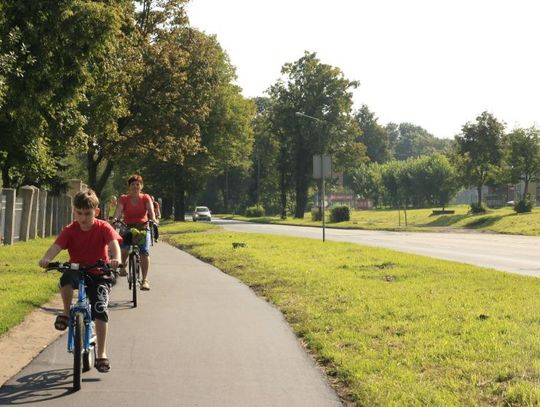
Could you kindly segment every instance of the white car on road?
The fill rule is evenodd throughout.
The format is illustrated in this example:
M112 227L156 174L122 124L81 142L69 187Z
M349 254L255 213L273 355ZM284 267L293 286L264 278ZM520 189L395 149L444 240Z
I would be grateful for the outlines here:
M192 218L195 223L195 221L204 220L211 221L211 213L209 209L205 206L197 206L194 211L192 215Z

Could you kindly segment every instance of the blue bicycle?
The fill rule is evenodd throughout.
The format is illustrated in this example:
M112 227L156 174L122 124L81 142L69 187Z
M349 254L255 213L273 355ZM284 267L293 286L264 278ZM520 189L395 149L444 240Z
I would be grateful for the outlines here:
M114 272L103 261L99 261L95 264L90 266L81 267L78 263L66 263L52 262L48 264L47 271L56 270L60 272L77 271L79 275L78 296L77 302L71 305L69 317L67 351L73 354L73 389L76 391L81 388L81 373L89 371L95 363L96 341L96 336L92 327L91 308L86 292L87 286L88 271L98 269L100 273L109 275Z

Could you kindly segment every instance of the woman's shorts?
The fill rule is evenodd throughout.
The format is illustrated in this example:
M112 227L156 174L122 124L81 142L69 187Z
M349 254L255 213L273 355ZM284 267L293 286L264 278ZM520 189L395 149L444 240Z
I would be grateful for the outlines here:
M113 284L113 277L103 277L88 275L86 279L87 286L86 293L90 301L92 320L99 319L108 322L108 309L111 285ZM73 289L77 289L79 282L79 273L76 271L68 271L63 273L60 279L60 287L71 285Z

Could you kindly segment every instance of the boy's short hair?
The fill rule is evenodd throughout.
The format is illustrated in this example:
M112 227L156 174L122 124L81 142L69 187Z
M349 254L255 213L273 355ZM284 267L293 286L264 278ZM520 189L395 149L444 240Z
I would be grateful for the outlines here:
M73 206L78 209L95 209L99 207L99 200L95 192L91 189L86 189L88 190L77 192L73 199Z
M144 184L142 176L141 176L137 174L133 174L128 180L127 182L128 186L133 182L137 181L141 183L142 184Z

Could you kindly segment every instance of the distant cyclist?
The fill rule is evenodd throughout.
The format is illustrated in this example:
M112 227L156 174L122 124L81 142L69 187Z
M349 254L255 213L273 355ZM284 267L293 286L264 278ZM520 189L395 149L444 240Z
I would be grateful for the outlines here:
M153 205L156 219L160 220L161 218L161 213L160 206L159 202L155 199L155 197L151 195L151 198ZM158 242L159 236L159 229L157 224L153 224L153 231L154 239L157 243Z
M148 281L149 263L149 249L151 240L148 221L151 220L157 223L156 217L153 204L151 197L147 194L141 193L144 185L142 176L135 174L127 180L128 188L128 194L120 196L116 210L115 219L122 219L130 228L134 227L140 230L147 230L146 239L144 243L139 245L141 258L141 267L143 280L141 286L141 290L149 290L150 286ZM128 252L128 246L122 243L122 263L125 264ZM125 275L125 272L121 274Z

